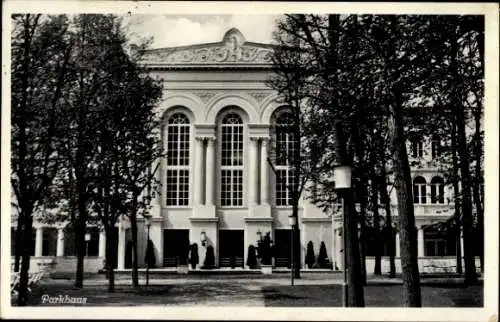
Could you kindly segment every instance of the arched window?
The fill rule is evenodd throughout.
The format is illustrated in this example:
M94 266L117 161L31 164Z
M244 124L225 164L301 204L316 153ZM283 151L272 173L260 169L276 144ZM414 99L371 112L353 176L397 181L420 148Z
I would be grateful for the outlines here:
M411 153L413 158L418 158L423 157L423 141L416 138L415 138L411 140Z
M167 157L166 176L167 180L166 189L166 202L167 206L187 206L189 202L189 173L190 127L189 120L183 113L175 113L168 119L167 126Z
M431 181L431 203L434 203L432 204L438 203L443 204L444 202L444 180L440 177L433 177Z
M419 176L414 179L413 183L414 203L417 204L425 204L427 200L426 199L426 180L422 177Z
M235 113L229 113L222 119L221 130L221 206L243 206L243 122L240 116Z
M285 112L278 115L275 121L275 136L274 138L276 178L276 206L288 206L292 204L292 188L294 184L294 178L293 163L295 155L295 136L293 130L293 117L291 113Z

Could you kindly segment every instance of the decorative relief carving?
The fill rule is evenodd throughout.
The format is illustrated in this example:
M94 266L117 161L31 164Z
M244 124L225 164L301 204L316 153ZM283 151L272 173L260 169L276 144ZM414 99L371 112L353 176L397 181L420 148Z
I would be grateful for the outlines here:
M169 48L147 51L143 57L144 61L154 61L173 65L180 64L221 64L228 63L232 64L236 63L255 64L270 64L272 60L272 56L273 52L272 48L250 44L246 44L243 36L237 29L232 29L226 33L221 43L213 44L208 44L205 46L198 46L178 48Z
M216 90L196 90L191 92L192 93L200 98L200 100L204 103L206 103L213 97L217 94L222 93L234 93L234 91L229 92ZM266 98L272 94L272 91L242 91L239 93L245 93L253 97L259 103L260 103Z
M264 99L270 95L271 95L271 92L269 91L266 92L260 91L256 92L248 92L249 95L255 98L258 103L261 103Z
M200 98L202 102L206 103L211 98L218 92L216 91L193 91L192 93Z
M261 64L270 64L272 57L272 50L269 49L246 45L239 46L234 42L229 42L222 46L217 46L198 49L191 49L175 51L153 52L145 55L144 59L149 61L154 60L158 60L170 64L179 64L192 63L196 64L211 63L236 63L240 62L244 63Z

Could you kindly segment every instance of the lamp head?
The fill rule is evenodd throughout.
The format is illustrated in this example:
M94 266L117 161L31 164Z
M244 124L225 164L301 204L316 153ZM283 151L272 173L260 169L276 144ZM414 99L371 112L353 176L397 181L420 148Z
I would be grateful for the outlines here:
M352 182L351 184L352 168L349 166L338 166L334 168L334 175L335 189L344 189L351 188Z
M85 240L86 242L90 241L91 237L90 233L86 233L85 236Z
M203 230L200 235L200 239L202 246L205 246L206 245L207 237L205 231Z

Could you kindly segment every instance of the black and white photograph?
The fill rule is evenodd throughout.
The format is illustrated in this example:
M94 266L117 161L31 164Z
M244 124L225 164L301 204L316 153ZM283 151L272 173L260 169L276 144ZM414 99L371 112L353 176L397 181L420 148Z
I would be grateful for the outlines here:
M52 1L5 1L2 25L2 224L1 271L2 317L56 318L69 317L191 319L316 320L498 321L498 3L416 5L305 3L224 2Z

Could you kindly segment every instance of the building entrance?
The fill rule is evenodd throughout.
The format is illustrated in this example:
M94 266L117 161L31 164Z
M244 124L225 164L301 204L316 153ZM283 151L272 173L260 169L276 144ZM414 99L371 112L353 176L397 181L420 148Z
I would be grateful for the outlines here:
M229 267L233 268L238 267L244 267L244 230L219 230L219 267Z
M275 238L274 242L275 248L275 267L284 267L291 268L291 238L292 234L290 229L275 229Z
M164 236L163 251L164 256L163 261L163 267L176 267L180 265L187 265L187 261L189 253L189 229L165 229L163 232Z

